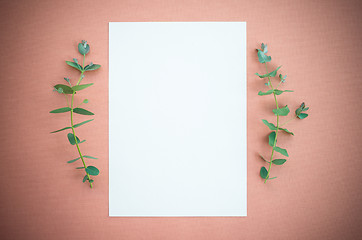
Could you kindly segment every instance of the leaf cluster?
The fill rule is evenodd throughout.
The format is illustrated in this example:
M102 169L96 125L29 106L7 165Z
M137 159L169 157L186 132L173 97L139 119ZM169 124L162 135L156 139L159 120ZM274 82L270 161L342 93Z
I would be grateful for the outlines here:
M66 127L56 130L50 133L56 133L61 132L66 130L70 130L66 136L70 144L74 146L75 145L78 151L79 155L77 158L67 161L67 163L73 163L81 159L82 161L82 166L75 169L84 169L85 175L83 178L83 182L88 181L91 188L94 181L90 176L96 176L100 173L99 169L94 166L89 166L85 163L85 159L96 159L98 158L87 155L83 155L80 150L79 145L80 144L86 141L85 139L81 141L75 133L75 129L81 126L94 120L95 119L90 119L73 125L73 114L88 115L86 116L94 115L94 113L86 109L79 107L74 107L74 97L77 92L85 89L93 85L93 83L84 84L80 84L84 77L84 73L88 71L92 71L102 67L98 64L93 64L92 62L85 66L84 67L85 56L90 52L90 47L88 43L84 40L78 44L78 51L83 57L83 64L81 65L76 58L73 58L73 61L66 61L66 64L80 71L81 74L77 83L74 85L71 84L71 80L67 77L63 78L67 83L67 85L63 84L58 84L54 86L54 91L58 92L59 94L63 94L66 98L68 104L68 98L71 97L71 104L66 107L57 108L57 109L50 111L50 113L65 113L70 112L71 124ZM84 103L88 103L88 99L84 99L81 104Z
M276 77L279 70L281 69L281 65L274 70L270 72L267 71L265 74L256 73L257 76L262 79L267 79L267 82L264 84L270 88L266 91L259 91L258 95L260 96L273 95L275 101L276 107L272 111L276 117L276 124L270 122L264 119L262 121L271 131L268 137L268 145L272 148L271 152L270 161L266 160L262 155L261 158L270 165L268 169L263 166L260 170L260 174L261 178L265 179L264 183L268 180L274 179L277 177L270 177L270 171L272 165L283 165L287 160L284 158L274 158L274 153L279 153L285 157L289 157L287 149L280 147L277 143L278 132L283 132L290 135L294 135L294 133L285 128L281 127L286 123L291 120L291 119L282 124L280 122L280 117L287 116L290 112L290 108L286 105L283 107L279 107L277 97L283 93L290 92L294 92L291 90L282 90L277 88L282 84L285 83L287 75L278 74L278 79L279 83L275 89L272 82L272 78ZM266 44L262 43L260 49L257 49L259 63L265 64L267 70L267 63L271 61L271 57L267 55L268 49ZM295 118L304 119L309 115L303 112L308 111L309 107L306 107L303 102L300 107L295 110Z

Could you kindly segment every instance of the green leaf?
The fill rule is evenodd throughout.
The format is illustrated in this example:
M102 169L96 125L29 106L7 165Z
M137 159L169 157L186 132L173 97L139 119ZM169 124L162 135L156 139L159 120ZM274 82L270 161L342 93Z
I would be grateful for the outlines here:
M263 75L261 75L258 73L255 74L261 78L271 77L275 77L277 73L277 72L281 67L280 65L278 68L271 72Z
M53 87L58 90L60 87L63 91L63 93L68 94L73 94L73 89L70 87L66 85L62 84L58 84Z
M77 85L72 87L73 90L75 91L79 91L84 89L93 85L93 83L91 83L89 84Z
M67 136L70 143L70 144L75 145L76 143L74 137L75 136L71 133L67 133L69 134ZM80 141L78 137L76 137L78 145L80 142Z
M79 157L77 158L66 162L68 163L72 163L82 158ZM84 158L95 159L99 159L98 158L90 156L85 155L85 156L82 157Z
M277 128L273 123L269 123L267 120L263 119L262 120L262 121L265 125L269 127L270 130L276 130Z
M274 92L276 95L279 95L283 93L284 92L295 92L291 90L281 90L275 89Z
M93 183L94 181L95 180L91 179L90 178L89 183Z
M288 130L284 128L278 128L281 130L285 132L294 136L294 133L289 131L290 130Z
M63 107L65 108L61 108L50 111L50 113L62 113L71 111L71 108L67 107Z
M278 177L271 177L273 178L268 178L268 180L276 179Z
M259 155L264 161L269 163L270 162L266 160L263 156L259 154Z
M80 159L80 157L77 158L66 162L68 163L72 163Z
M282 83L283 82L284 84L286 77L287 79L287 75L283 76L282 74L279 74L279 77Z
M99 174L99 170L94 166L89 166L84 170L90 175L97 176Z
M82 72L83 68L77 63L76 62L66 61L67 64L72 67Z
M258 59L260 63L264 63L269 62L271 61L271 57L266 55L265 56L266 51L265 53L262 51L258 49Z
M83 179L83 183L87 180L88 176L89 175L85 175Z
M290 130L288 130L284 128L279 128L280 130L285 131L285 132L294 136L294 133L289 131Z
M266 168L265 167L261 167L260 172L260 176L264 179L266 179L268 174L268 172Z
M84 99L83 102L84 103L88 103L89 100L88 99Z
M73 125L74 128L76 128L82 125L94 120L95 119L89 119L91 120L87 120L77 124Z
M66 127L52 132L50 133L56 133L64 130L71 129L71 127Z
M64 76L64 80L67 81L70 86L71 86L71 83L69 78L65 77Z
M305 113L301 113L306 111L310 108L308 107L306 107L304 101L299 108L297 108L295 112L298 118L303 119L307 117L309 115Z
M259 91L258 95L261 96L265 95L269 95L273 93L273 90L269 90L266 92Z
M286 161L286 159L276 159L271 162L276 165L281 165L285 163Z
M262 43L261 46L261 50L264 52L262 53L267 53L268 52L267 48L267 44Z
M87 120L77 124L73 125L74 128L76 128L84 124L94 120L95 119L89 119L91 120ZM50 133L56 133L64 130L71 129L71 127L66 127L52 132Z
M78 46L78 50L80 54L84 55L88 53L90 49L89 45L85 42L86 43L79 43Z
M93 65L88 65L84 67L85 71L92 71L97 69L101 67L101 65L97 64L91 64Z
M63 93L63 90L60 86L58 89L54 87L54 90L52 91L56 91L61 94Z
M274 149L275 151L280 153L285 156L289 157L288 152L287 154L287 150L279 147L274 147Z
M84 169L84 167L78 167L75 169Z
M269 145L273 147L274 145L274 143L276 139L275 140L276 134L276 132L274 131L270 133L269 136Z
M290 111L287 105L285 107L277 109L273 109L273 111L275 115L286 116L288 115Z
M81 108L74 108L73 111L75 113L83 115L93 115L95 114L85 109Z
M98 158L86 155L82 157L86 158L93 159L98 159Z
M305 113L300 113L298 116L298 118L303 119L307 117L309 115Z
M298 107L300 108L297 108L295 112L297 116L302 112L302 107Z
M278 68L268 74L270 74L270 77L275 77L277 73L277 71L283 66L278 66L280 67L276 67Z

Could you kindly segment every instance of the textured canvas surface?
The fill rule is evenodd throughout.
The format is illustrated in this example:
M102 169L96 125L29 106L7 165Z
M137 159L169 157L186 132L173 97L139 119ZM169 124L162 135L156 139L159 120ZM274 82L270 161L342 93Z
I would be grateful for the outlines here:
M362 34L361 2L346 0L297 1L191 0L177 1L147 0L97 1L2 1L0 15L1 125L0 178L0 231L3 239L171 239L179 240L248 239L361 239L361 153L360 140L362 132L360 121L362 111L359 105L362 88L360 69L362 58L359 48ZM108 218L108 25L110 21L246 21L248 28L247 72L248 94L248 218ZM81 181L81 174L65 163L76 155L76 150L69 145L64 134L50 135L49 132L63 127L69 120L68 116L51 116L48 111L64 105L65 98L52 93L52 86L62 81L65 76L75 79L79 74L63 62L78 56L76 45L82 39L88 40L91 45L89 60L102 65L101 69L87 75L84 81L96 83L84 93L89 99L88 108L96 113L96 119L78 130L79 135L88 140L82 147L84 152L100 157L96 165L103 172L97 177L93 191ZM294 108L304 100L310 107L310 117L302 121L291 122L287 127L294 131L295 137L283 136L278 141L290 150L290 158L287 164L272 170L278 179L265 186L259 176L259 169L263 163L257 153L268 154L267 135L269 131L260 119L272 119L273 100L256 95L264 86L254 73L263 71L264 67L257 60L255 49L263 42L268 43L273 66L282 65L281 73L288 75L286 88L296 90L292 95L280 95L280 102Z

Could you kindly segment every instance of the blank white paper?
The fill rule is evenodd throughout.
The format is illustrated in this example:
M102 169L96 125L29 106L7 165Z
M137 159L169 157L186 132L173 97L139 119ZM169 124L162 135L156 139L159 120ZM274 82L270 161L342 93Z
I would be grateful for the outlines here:
M109 216L247 216L247 185L246 80L246 23L242 22L111 22L109 26Z

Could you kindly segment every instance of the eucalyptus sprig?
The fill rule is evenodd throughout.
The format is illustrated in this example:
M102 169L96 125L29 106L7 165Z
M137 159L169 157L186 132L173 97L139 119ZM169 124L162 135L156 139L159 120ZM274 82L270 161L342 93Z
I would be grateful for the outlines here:
M295 112L295 116L288 120L283 123L280 123L280 116L287 116L290 111L287 105L280 107L278 103L277 96L283 94L281 93L294 92L291 90L282 90L278 89L281 84L285 83L286 75L279 74L277 78L279 82L275 89L271 80L271 79L277 76L277 73L281 66L277 67L274 71L268 72L267 63L271 61L271 57L267 55L268 51L266 44L262 43L261 45L261 49L257 49L258 59L260 63L265 64L266 73L262 75L258 73L255 74L260 78L268 80L265 84L269 89L265 92L259 91L258 95L262 96L267 95L273 95L274 100L276 105L276 108L272 110L276 117L276 125L271 123L264 119L261 121L272 131L269 135L268 140L270 146L272 147L270 159L268 162L264 157L260 155L263 160L268 163L268 170L263 166L260 170L260 175L264 180L264 184L269 180L277 178L275 177L270 177L270 173L272 165L283 165L287 160L283 158L274 159L275 152L279 153L285 157L289 157L287 150L278 146L277 145L277 138L280 131L294 136L294 133L282 127L286 124L292 120L297 118L302 119L306 118L309 114L303 113L310 108L305 106L304 101L301 105Z
M84 169L85 175L83 178L83 182L88 181L91 188L93 187L92 183L95 181L90 177L99 175L99 170L94 166L87 166L85 162L85 158L90 159L96 159L98 158L87 155L82 155L79 145L80 144L86 141L84 140L80 141L78 137L75 132L75 128L77 128L85 124L94 120L95 119L91 119L75 124L74 123L74 113L84 115L94 115L94 113L83 108L78 107L74 107L74 97L77 92L87 88L93 85L93 83L85 84L80 84L84 77L85 72L92 71L97 69L101 67L101 66L97 64L93 64L92 62L85 66L85 56L89 53L90 49L89 44L84 40L78 44L78 49L79 53L83 56L83 62L81 66L77 59L73 57L73 61L65 61L68 65L76 69L80 72L80 77L76 84L73 87L69 78L63 78L69 85L59 84L55 85L53 90L65 96L67 103L67 107L60 108L50 111L50 113L61 113L70 112L70 126L65 127L61 129L52 132L50 133L55 133L67 130L71 131L67 134L67 138L70 144L76 146L79 157L69 161L66 163L73 163L81 159L82 161L82 166L75 169ZM81 104L88 103L88 99L84 99ZM70 105L69 102L69 97L70 99Z

